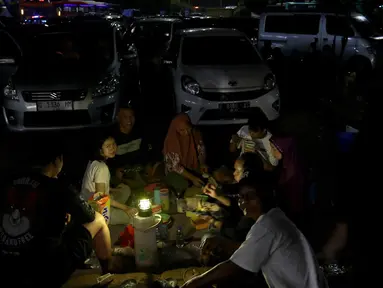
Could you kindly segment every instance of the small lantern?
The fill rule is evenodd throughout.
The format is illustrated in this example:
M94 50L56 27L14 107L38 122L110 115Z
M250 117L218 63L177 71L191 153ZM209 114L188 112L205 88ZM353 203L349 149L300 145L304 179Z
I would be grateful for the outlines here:
M148 217L152 216L151 204L150 200L145 198L146 199L143 199L139 200L138 206L138 210L139 210L138 216L143 217Z

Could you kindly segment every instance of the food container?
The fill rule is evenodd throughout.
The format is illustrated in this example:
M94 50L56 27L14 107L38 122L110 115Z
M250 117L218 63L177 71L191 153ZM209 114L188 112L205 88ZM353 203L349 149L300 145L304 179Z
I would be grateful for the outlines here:
M152 213L154 214L158 214L162 212L162 210L161 205L152 205Z
M160 190L160 197L162 209L164 211L169 211L170 207L169 192L170 191L166 188L164 188Z

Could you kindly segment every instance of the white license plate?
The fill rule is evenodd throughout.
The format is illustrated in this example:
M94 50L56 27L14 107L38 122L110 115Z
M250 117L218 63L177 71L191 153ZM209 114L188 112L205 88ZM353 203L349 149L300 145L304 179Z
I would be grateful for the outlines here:
M37 111L58 111L73 110L73 102L71 101L40 101L42 102L37 102Z
M250 102L242 102L238 103L228 103L220 104L220 109L225 110L232 112L234 112L249 108L250 106Z

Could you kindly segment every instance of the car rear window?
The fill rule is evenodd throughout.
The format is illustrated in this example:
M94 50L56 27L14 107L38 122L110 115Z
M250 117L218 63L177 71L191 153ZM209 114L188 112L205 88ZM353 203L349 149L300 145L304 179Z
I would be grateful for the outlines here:
M262 61L258 53L248 39L242 36L206 36L202 37L185 37L182 44L182 60L183 64L188 65L251 65L261 63Z

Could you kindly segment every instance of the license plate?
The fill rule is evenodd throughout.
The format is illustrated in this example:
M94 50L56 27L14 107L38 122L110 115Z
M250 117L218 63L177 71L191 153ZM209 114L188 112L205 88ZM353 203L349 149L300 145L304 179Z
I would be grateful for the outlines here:
M72 101L40 101L42 102L37 102L37 110L40 111L58 111L73 110L73 105Z
M250 102L241 102L239 103L228 103L220 104L220 109L225 110L227 110L231 112L234 112L245 109L250 107Z

